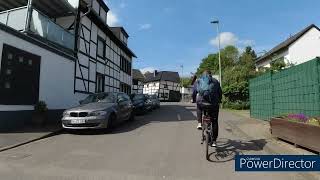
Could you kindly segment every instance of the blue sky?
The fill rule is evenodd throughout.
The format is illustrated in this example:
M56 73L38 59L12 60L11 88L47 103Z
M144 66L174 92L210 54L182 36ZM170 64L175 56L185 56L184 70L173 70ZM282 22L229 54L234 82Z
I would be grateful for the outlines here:
M216 30L214 26L208 22L214 19L219 19L221 23L221 37L223 45L233 44L241 49L247 45L252 45L257 52L268 50L295 33L312 23L317 25L320 20L320 14L319 10L320 4L320 0L105 0L111 10L109 14L109 25L115 25L124 26L130 36L129 42L129 46L138 56L134 63L134 68L149 70L155 69L159 70L182 71L180 66L184 65L184 76L188 75L196 70L202 58L213 52L217 52L217 47L215 46Z

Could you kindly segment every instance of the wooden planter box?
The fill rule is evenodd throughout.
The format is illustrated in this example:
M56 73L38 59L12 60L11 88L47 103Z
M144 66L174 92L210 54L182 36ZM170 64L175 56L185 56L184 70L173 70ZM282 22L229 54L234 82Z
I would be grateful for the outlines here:
M320 127L302 123L291 122L285 119L281 118L272 118L271 123L270 121L271 131L272 135L276 137L293 143L296 145L304 147L320 153Z

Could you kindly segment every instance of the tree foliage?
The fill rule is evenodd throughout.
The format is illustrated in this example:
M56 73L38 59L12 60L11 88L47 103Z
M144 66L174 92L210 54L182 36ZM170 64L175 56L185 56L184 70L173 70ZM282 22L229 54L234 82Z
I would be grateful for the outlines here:
M232 46L228 46L221 50L222 77L222 82L223 86L222 88L224 96L224 104L231 108L240 109L245 109L249 107L249 79L255 77L257 74L255 70L255 61L257 57L255 51L250 47L245 48L244 52L240 53L236 47ZM211 70L213 74L219 74L219 70L218 53L214 54L211 54L207 57L203 59L197 71L197 74L201 74L205 69Z
M182 83L181 81L182 85L182 87L185 87L186 88L190 86L191 84L192 79L189 77L182 77L181 79Z
M215 54L209 54L206 58L202 59L202 61L198 69L196 74L198 75L202 74L205 70L209 70L214 74L219 74L219 54L217 53ZM227 68L225 67L233 66L238 59L239 53L238 49L233 46L228 46L221 50L221 63L222 69Z

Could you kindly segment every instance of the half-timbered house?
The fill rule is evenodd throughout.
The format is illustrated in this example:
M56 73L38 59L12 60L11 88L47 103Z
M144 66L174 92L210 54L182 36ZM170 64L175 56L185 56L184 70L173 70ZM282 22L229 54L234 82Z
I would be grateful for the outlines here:
M138 94L142 94L143 92L143 90L145 79L144 75L142 74L140 70L136 69L133 69L132 76L133 81L132 84L133 82L132 89L132 93Z
M0 125L23 124L30 119L34 104L40 101L45 101L49 109L56 114L62 110L75 105L88 94L98 92L115 92L119 91L131 93L132 79L131 72L132 60L136 55L128 48L128 33L121 27L109 27L107 18L109 9L103 0L0 0L0 52L1 56L0 63Z
M181 88L180 79L178 72L163 71L157 72L159 71L154 71L154 73L146 73L145 76L146 80L144 85L143 92L145 94L153 95L157 95L158 96L160 101L172 101L177 102L181 100L181 96L180 89Z

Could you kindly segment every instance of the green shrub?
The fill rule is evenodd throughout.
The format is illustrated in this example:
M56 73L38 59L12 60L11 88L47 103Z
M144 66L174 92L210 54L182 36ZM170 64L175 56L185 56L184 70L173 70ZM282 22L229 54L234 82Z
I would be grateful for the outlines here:
M34 111L37 113L44 113L48 111L47 105L44 101L40 101L34 105Z
M250 108L250 106L249 102L235 101L237 102L224 101L223 103L223 107L227 109L240 110L246 110Z

